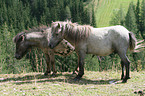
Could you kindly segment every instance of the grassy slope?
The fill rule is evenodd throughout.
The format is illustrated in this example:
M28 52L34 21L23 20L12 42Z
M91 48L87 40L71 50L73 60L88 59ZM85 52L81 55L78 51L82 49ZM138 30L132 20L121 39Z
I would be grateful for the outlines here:
M82 81L76 82L72 81L72 78L75 78L69 73L58 73L58 76L54 78L54 77L47 76L49 77L44 77L42 73L37 73L17 74L8 74L10 75L4 74L0 74L0 92L1 96L33 96L31 95L40 96L86 96L95 96L99 95L104 96L139 96L133 93L137 90L143 90L145 93L145 71L139 72L131 72L131 79L126 83L120 83L120 73L122 72L107 71L109 72L95 72L85 71L85 74L81 80ZM119 81L119 82L115 84L110 84L109 82L111 81Z
M44 96L48 95L49 96L72 96L70 95L77 96L95 96L99 95L104 96L117 96L121 95L126 96L139 96L135 94L134 93L135 90L144 90L145 92L145 71L139 72L131 72L131 79L126 83L125 84L121 83L120 78L121 72L107 71L109 72L92 72L86 71L84 76L82 80L78 82L71 81L74 77L73 75L72 77L70 73L58 73L58 76L54 78L49 76L48 77L44 77L42 73L37 73L17 74L0 74L0 96L30 96L35 95ZM98 28L99 27L109 26L109 22L111 18L113 11L114 10L119 8L121 3L126 12L127 11L128 5L131 0L100 0L97 12L96 15ZM120 81L116 84L112 84L108 83L111 81ZM95 4L97 4L97 1L95 1ZM133 0L136 1L138 0Z
M135 2L133 3L136 4L137 0L99 0L99 2L99 4L96 10L96 17L97 23L97 27L104 27L109 26L109 21L110 21L113 14L113 10L116 10L120 8L120 5L122 5L122 8L123 6L125 12L127 12L128 6L131 1ZM98 1L98 0L95 0L97 1ZM96 5L97 7L97 4Z

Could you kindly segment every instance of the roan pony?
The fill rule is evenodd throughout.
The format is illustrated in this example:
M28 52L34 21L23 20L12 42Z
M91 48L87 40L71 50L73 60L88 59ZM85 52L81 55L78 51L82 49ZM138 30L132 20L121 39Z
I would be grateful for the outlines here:
M116 53L120 56L121 60L122 72L121 79L123 79L122 83L123 82L127 82L128 81L126 80L130 78L129 73L129 68L130 62L127 56L126 55L127 50L129 49L133 51L138 48L143 46L137 46L137 41L135 37L132 32L129 32L125 27L118 25L119 26L115 26L100 28L94 28L88 25L80 25L76 23L72 23L71 21L62 22L64 21L56 21L58 22L53 22L51 25L52 30L52 35L49 43L48 46L53 49L56 46L64 39L71 43L75 48L75 50L78 56L79 73L78 74L75 78L75 80L78 80L83 76L84 72L84 63L85 55L88 54L92 54L100 56L105 56L110 54L114 52L115 53ZM126 68L126 76L124 76L124 65Z
M23 32L20 33L15 36L14 39L13 39L16 44L16 49L15 58L17 59L21 59L30 49L36 47L34 48L38 48L42 49L42 50L45 55L45 57L47 65L47 69L45 73L43 74L45 75L49 75L47 74L51 72L51 64L53 68L53 75L57 74L56 73L55 64L55 57L54 55L66 56L70 54L74 51L74 47L68 42L66 40L62 40L62 41L56 48L52 49L51 49L47 46L48 44L51 32L51 28L49 28L46 26L39 26L41 27L31 29L27 31Z

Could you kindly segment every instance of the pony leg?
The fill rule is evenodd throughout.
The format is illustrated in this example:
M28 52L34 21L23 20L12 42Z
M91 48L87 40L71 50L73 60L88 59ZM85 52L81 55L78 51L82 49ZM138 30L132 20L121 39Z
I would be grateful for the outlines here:
M121 63L122 71L121 80L123 80L124 76L124 62L122 60Z
M78 74L79 68L79 66L78 63L74 71L73 70L73 74Z
M52 75L55 76L57 72L56 70L55 61L55 57L53 52L51 55L50 61L53 68L53 72Z
M121 54L123 55L119 55L121 59L122 64L124 64L126 69L126 76L124 77L123 78L122 84L123 83L127 82L127 79L130 79L129 74L130 61L129 60L127 56L125 55L127 54Z
M78 55L78 60L79 72L77 76L76 75L75 80L77 80L81 79L81 78L84 74L84 65L85 53L82 51L80 51Z
M49 55L47 54L45 54L45 59L47 64L47 68L44 74L45 76L49 75L47 74L51 72L50 68L51 68Z

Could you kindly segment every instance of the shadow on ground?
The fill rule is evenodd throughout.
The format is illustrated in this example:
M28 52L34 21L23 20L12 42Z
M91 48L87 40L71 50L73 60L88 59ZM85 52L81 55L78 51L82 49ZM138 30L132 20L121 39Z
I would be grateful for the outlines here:
M111 79L103 80L99 80L95 79L97 80L86 79L85 76L80 80L78 81L74 81L74 79L76 75L68 73L64 74L60 73L61 74L57 74L55 77L51 75L45 76L43 74L39 74L27 75L19 77L5 78L1 80L0 79L1 84L3 82L11 82L16 84L17 85L25 84L28 83L32 83L37 82L37 83L52 82L61 82L73 84L77 84L81 85L88 84L94 84L98 85L107 84L111 84L113 83L110 83L110 81L113 82L118 82L113 84L118 84L122 83L121 82L120 79Z

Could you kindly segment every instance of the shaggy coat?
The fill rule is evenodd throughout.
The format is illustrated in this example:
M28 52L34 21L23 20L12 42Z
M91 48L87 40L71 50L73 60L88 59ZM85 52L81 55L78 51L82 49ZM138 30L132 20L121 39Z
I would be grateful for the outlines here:
M52 35L49 44L50 48L55 48L55 46L59 44L63 39L65 39L71 43L75 48L75 50L78 56L79 73L75 79L79 79L83 76L84 72L84 63L85 55L88 54L92 54L100 56L104 56L108 55L112 53L116 53L120 56L121 60L122 72L121 80L122 78L124 83L125 82L130 78L129 75L129 68L130 62L126 55L127 50L129 49L133 51L137 48L137 41L133 33L129 31L124 27L119 25L115 26L100 28L93 28L92 26L86 25L80 25L76 23L73 23L70 21L65 22L59 21L55 22L53 22L51 28L52 26ZM124 76L124 65L126 68L126 76Z
M16 59L20 59L32 48L38 48L42 49L42 50L45 55L47 65L47 69L45 73L43 74L47 75L49 75L47 74L51 72L51 64L53 68L53 74L57 73L56 72L55 65L55 57L54 55L66 56L70 54L74 51L74 47L68 42L66 40L62 40L58 46L55 47L57 48L51 49L49 48L48 45L51 34L51 28L45 27L38 27L40 28L36 28L28 30L29 31L22 32L18 34L14 37L14 41L16 44L16 50L15 57Z

